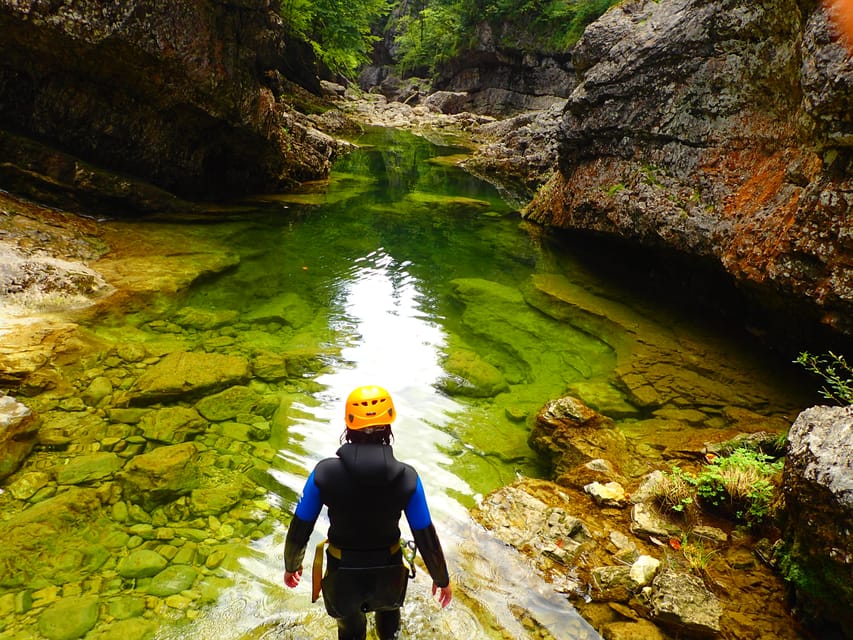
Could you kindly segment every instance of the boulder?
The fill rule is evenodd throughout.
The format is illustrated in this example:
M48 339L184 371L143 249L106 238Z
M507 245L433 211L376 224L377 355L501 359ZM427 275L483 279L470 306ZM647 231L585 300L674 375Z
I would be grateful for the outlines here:
M0 401L0 482L17 470L32 450L35 445L41 421L28 407L9 396L1 396Z
M174 352L167 355L140 376L130 392L129 401L135 405L145 405L157 402L175 400L181 398L194 397L246 382L250 378L249 362L243 357L214 353Z
M95 626L99 617L99 604L97 596L64 597L47 608L40 616L38 622L38 628L40 633L50 640L74 640L82 637Z
M125 498L141 506L147 510L190 492L198 486L199 476L197 465L198 452L194 444L190 442L160 447L132 459L117 478L123 489Z
M216 422L232 419L241 414L249 414L253 412L260 399L257 393L245 386L233 386L219 393L201 399L196 405L198 412L207 419Z
M719 601L704 585L698 578L688 573L669 569L665 569L656 576L652 584L652 591L650 597L650 607L653 621L663 626L691 636L703 637L716 636L721 632L720 620L723 610Z
M567 396L547 403L540 411L530 434L528 441L532 449L544 457L551 466L558 482L561 475L572 472L574 468L599 458L603 458L612 462L617 467L630 466L627 453L627 439L615 429L613 421L589 408L576 398Z
M438 381L438 387L447 394L453 396L482 397L492 397L509 389L507 382L500 370L483 359L479 355L472 351L464 349L453 349L442 362L442 366L447 374Z
M177 406L179 407L168 407L151 411L143 414L139 420L139 425L142 430L142 435L149 440L172 444L177 444L193 439L206 430L208 423L195 409Z
M816 406L801 412L788 434L788 451L783 476L782 487L785 497L783 536L785 548L781 558L781 567L792 588L799 612L809 622L819 626L836 626L849 638L853 638L853 542L849 533L853 528L853 404L845 407Z

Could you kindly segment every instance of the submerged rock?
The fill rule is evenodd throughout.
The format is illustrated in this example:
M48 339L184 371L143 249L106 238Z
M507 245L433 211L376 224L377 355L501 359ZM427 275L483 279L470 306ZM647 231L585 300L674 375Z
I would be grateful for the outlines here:
M197 396L205 393L214 392L233 385L246 382L250 376L249 363L244 357L214 353L175 352L167 355L159 362L147 370L138 378L129 395L130 404L141 405L150 404L161 401Z
M500 370L480 357L475 352L465 349L453 349L442 362L442 367L447 374L438 381L438 387L451 396L484 397L492 397L509 389L507 382Z
M74 640L82 637L95 626L99 617L99 601L97 596L84 596L63 598L51 606L39 617L38 626L39 631L50 640Z
M199 484L199 473L196 462L198 454L196 446L192 443L185 443L175 445L159 447L150 452L137 456L130 461L117 477L128 500L141 505L146 509L165 503L179 496L190 493Z

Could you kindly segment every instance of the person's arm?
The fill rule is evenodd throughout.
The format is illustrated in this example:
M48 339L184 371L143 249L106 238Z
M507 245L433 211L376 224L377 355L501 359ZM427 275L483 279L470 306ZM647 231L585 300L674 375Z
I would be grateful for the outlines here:
M292 588L298 585L302 574L302 563L309 538L322 508L322 503L318 489L314 481L313 471L306 482L302 496L297 505L286 536L284 551L285 571L284 579L285 585Z
M432 594L440 590L439 601L442 607L446 607L452 599L452 591L445 559L426 501L424 490L419 477L416 488L406 507L405 513L414 537L415 542L430 575L433 579Z

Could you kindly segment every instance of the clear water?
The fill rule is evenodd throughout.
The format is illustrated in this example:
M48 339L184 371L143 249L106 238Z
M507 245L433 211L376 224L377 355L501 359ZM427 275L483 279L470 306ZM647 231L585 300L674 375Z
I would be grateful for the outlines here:
M281 399L269 442L276 452L264 473L265 500L289 514L314 463L335 453L343 427L342 401L354 386L379 383L391 392L397 409L395 453L419 469L457 588L453 605L442 612L429 593L430 581L423 571L411 585L404 612L404 630L408 638L598 638L559 592L568 585L549 585L536 577L522 558L473 524L467 511L481 496L522 476L543 477L547 472L526 444L532 420L546 401L571 392L617 421L634 447L633 475L658 464L662 450L729 425L740 410L784 422L801 402L780 371L749 343L704 322L630 284L595 276L579 253L541 237L487 184L455 167L453 160L463 149L397 131L377 130L359 139L362 148L339 161L329 182L309 186L301 193L258 200L209 220L114 225L145 238L164 232L187 240L217 243L240 257L237 266L175 295L163 295L140 310L103 317L90 330L110 341L138 341L249 355L260 351L307 357L301 375L279 382L252 381L254 389ZM194 587L211 606L164 615L158 639L331 638L335 629L320 603L311 606L309 579L293 591L282 587L284 521L250 545L232 546L228 563ZM236 314L235 324L213 331L183 331L171 322L185 308ZM655 416L639 402L651 392L667 413ZM673 416L687 416L690 427L685 432ZM312 542L322 539L326 526L319 522ZM287 309L284 322L269 311ZM621 255L615 251L607 260L618 264Z
M560 593L536 577L522 559L471 522L466 509L485 493L514 480L518 474L539 475L542 471L526 444L527 426L509 420L495 400L452 399L436 386L447 375L441 361L454 345L482 351L484 358L512 372L517 403L533 411L564 388L566 378L597 367L579 364L561 372L564 361L601 357L601 370L614 361L611 350L597 340L543 317L524 327L535 313L518 307L515 300L497 305L494 318L477 318L477 309L464 309L453 293L455 279L480 279L514 292L541 259L541 250L519 227L519 218L493 188L441 159L461 151L401 132L377 131L359 141L365 147L338 162L330 182L300 195L268 200L250 219L211 230L228 235L228 245L242 256L237 270L192 290L180 304L209 310L238 309L245 314L279 295L296 293L312 310L301 327L259 331L258 342L268 348L309 347L327 352L324 370L289 388L290 409L285 431L273 434L279 456L271 465L283 508L290 511L309 471L318 460L335 453L343 427L343 399L356 385L379 384L390 390L397 409L395 454L416 466L422 478L458 590L452 607L442 612L429 593L430 580L423 572L410 586L404 613L404 631L410 638L530 638L513 607L524 609L555 638L598 638ZM162 638L332 638L334 626L319 604L310 605L308 575L293 593L281 586L281 535L259 541L235 571L236 585L223 593L214 609L191 624L161 631ZM551 357L550 339L575 344L578 354ZM308 550L326 530L322 515ZM520 357L519 350L530 350L534 358Z

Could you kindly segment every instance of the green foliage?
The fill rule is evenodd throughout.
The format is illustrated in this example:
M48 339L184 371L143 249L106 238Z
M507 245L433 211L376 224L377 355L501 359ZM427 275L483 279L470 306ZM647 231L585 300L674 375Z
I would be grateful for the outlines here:
M281 0L280 12L289 33L311 44L317 57L332 71L348 77L354 76L360 66L369 61L373 44L378 38L371 33L371 27L390 10L389 0Z
M804 350L794 362L802 365L809 371L823 378L826 384L819 390L822 396L841 405L848 405L853 404L853 370L842 355L838 355L830 351L826 354L814 355Z
M435 73L437 66L449 60L458 50L463 31L459 15L451 5L436 4L432 6L426 7L416 15L405 16L401 21L401 33L396 40L400 66L403 71L411 71L425 69L431 75Z
M577 42L586 27L619 0L492 0L420 0L411 4L412 13L401 21L401 31L394 43L399 47L402 70L424 69L432 73L444 62L474 46L478 27L485 22L497 27L493 33L500 34L505 23L524 37L523 45L531 49L566 51ZM517 47L521 44L516 42L507 43Z
M697 493L706 502L717 507L725 506L731 509L737 519L745 521L749 524L757 524L767 519L771 514L776 484L774 479L781 472L784 461L780 459L775 461L765 454L746 448L738 448L726 457L718 457L700 473L697 483Z
M666 511L686 514L695 507L697 497L704 504L728 512L736 519L751 525L761 524L771 516L778 476L784 463L783 459L775 460L760 452L745 448L738 448L726 457L717 457L696 476L675 465L670 473L664 472L662 479L654 486L654 496L661 508Z

